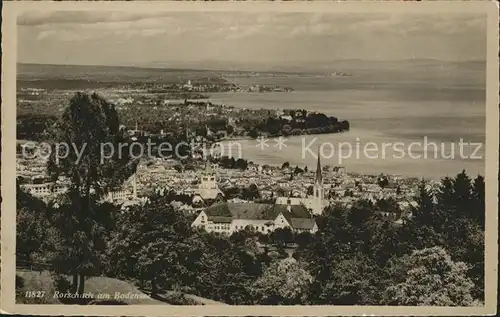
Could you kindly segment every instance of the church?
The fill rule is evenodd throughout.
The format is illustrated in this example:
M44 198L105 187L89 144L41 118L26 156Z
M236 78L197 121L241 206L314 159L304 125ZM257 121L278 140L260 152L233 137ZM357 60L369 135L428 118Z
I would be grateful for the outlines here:
M202 177L202 181L193 201L209 207L201 211L193 222L192 226L202 228L209 232L216 232L230 234L236 231L243 230L250 227L259 232L267 234L279 228L289 228L296 233L306 232L315 233L318 229L314 216L322 214L323 209L329 204L324 198L323 180L319 155L318 160L313 193L311 197L300 198L294 197L277 197L275 204L251 203L223 203L223 196L218 187L215 175L208 167ZM211 204L204 203L205 201L217 203Z
M217 179L216 175L211 166L209 162L206 162L205 170L203 172L201 176L201 181L198 187L194 192L193 201L192 201L194 206L208 206L215 202L223 201L224 197L224 193L220 189L217 183Z
M313 188L313 194L306 197L277 197L275 204L280 205L302 205L306 207L313 215L322 215L324 208L328 207L329 201L325 199L322 170L320 156L318 152L317 166L315 174L315 178Z

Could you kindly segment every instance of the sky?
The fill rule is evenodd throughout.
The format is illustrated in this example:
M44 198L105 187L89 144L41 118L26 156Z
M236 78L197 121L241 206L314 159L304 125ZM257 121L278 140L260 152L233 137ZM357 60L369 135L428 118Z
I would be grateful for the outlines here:
M405 59L436 59L446 61L486 60L486 16L477 14L352 13L286 12L153 12L145 13L89 11L37 12L31 11L18 17L18 61L28 63L89 65L152 65L173 66L180 63L186 64L204 61L208 63L267 64L283 65L294 63L303 65L332 62L341 59L356 59L393 61Z

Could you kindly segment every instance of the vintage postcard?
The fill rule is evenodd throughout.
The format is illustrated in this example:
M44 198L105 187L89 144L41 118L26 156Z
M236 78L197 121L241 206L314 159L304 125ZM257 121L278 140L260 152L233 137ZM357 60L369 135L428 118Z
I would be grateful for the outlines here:
M1 308L3 313L96 316L208 316L463 315L495 314L497 305L498 115L498 7L491 2L248 2L13 2L3 4L2 131Z

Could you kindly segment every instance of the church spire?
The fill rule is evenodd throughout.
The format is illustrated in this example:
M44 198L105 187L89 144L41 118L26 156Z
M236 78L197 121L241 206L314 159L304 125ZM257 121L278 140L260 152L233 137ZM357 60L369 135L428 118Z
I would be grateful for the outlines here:
M321 167L320 156L319 149L318 147L317 164L317 165L315 177L315 184L322 184L323 182L322 172Z
M213 171L212 165L209 159L207 158L205 158L205 165L204 174L206 175L210 175L214 174L214 169Z

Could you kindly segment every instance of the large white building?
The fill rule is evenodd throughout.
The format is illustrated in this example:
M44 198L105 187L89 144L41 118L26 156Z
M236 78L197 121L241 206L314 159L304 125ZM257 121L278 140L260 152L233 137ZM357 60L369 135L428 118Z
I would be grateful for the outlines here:
M294 232L316 232L318 228L314 218L314 214L322 214L323 208L329 204L324 198L323 181L319 156L315 180L313 196L304 198L288 197L279 197L274 204L250 203L234 203L222 202L223 194L218 187L216 175L208 164L203 174L200 186L195 192L193 203L203 203L207 206L214 202L211 206L201 211L192 224L193 227L200 227L209 232L216 232L228 234L250 227L259 232L266 234L271 232L278 228L289 228Z
M319 152L318 154L317 165L314 184L313 187L313 194L306 197L277 197L275 203L279 205L302 205L306 207L312 214L317 215L322 215L324 208L328 207L329 201L325 199L323 179L320 158Z
M103 200L113 203L117 202L118 203L129 200L134 200L138 198L137 191L137 177L134 173L129 179L125 181L121 187L114 190L108 192L107 197Z
M39 198L45 201L50 200L58 195L67 192L67 187L63 185L58 184L51 182L46 183L38 184L24 184L19 186L28 193L35 197Z
M200 212L197 218L193 221L192 226L204 228L208 232L215 232L224 233L229 235L236 231L252 228L256 231L264 234L268 234L278 228L289 228L295 233L306 232L315 233L318 229L315 220L303 205L287 205L244 203L217 203Z

